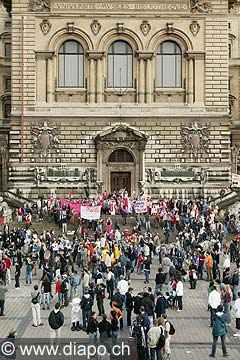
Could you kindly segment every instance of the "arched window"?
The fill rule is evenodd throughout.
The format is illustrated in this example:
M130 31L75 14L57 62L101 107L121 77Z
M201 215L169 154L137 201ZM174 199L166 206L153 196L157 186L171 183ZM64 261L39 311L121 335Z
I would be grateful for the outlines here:
M59 87L84 87L84 52L81 44L74 40L64 41L59 50L58 57L58 79L59 79L58 83Z
M130 45L124 41L116 41L109 47L108 54L108 87L113 88L133 88L133 53L132 49Z
M111 155L109 157L109 162L132 162L134 161L132 155L126 150L122 149L118 149L111 153Z
M181 49L175 42L171 41L165 41L159 45L157 50L156 63L156 87L168 87L166 88L182 87L182 53Z

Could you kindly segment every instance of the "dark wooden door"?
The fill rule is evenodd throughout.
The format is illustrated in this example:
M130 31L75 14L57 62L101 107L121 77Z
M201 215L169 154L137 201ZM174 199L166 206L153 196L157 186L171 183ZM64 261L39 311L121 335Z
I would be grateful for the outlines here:
M132 193L131 192L131 173L129 172L111 172L111 192L116 191L120 191L118 190L124 189L128 191L128 194Z

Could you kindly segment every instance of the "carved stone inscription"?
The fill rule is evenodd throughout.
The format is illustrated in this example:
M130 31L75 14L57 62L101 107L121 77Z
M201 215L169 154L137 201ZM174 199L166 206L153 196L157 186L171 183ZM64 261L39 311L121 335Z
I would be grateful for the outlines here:
M188 0L175 0L167 1L169 0L153 1L151 3L141 2L127 2L121 1L103 2L90 2L92 1L87 2L65 1L56 0L53 4L53 11L60 10L58 11L70 10L75 11L77 10L86 11L92 10L105 11L163 11L167 12L172 11L178 12L181 11L186 11L190 9Z

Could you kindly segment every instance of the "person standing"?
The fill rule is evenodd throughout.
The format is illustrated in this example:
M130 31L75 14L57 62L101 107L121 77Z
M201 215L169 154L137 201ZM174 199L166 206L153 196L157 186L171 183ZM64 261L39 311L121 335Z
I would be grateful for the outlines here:
M209 327L212 327L215 317L216 312L218 307L221 303L221 298L220 293L216 290L216 286L214 285L212 286L212 290L210 293L208 298L208 302L210 309L210 314L211 318L210 319L210 323Z
M227 335L226 319L225 315L223 312L223 308L220 304L217 308L215 319L214 318L212 333L213 337L212 350L210 354L208 355L211 357L215 357L218 338L219 337L221 338L223 357L230 356L227 352L226 345L226 333Z
M19 260L16 260L15 265L15 288L18 289L20 288L20 280L19 282L21 271L21 267L18 261Z
M127 314L127 326L130 327L131 327L131 316L134 305L134 299L132 293L133 295L133 288L130 287L127 292L126 294L125 303L126 310Z
M40 308L41 298L41 293L39 290L38 285L34 285L34 291L31 292L31 303L33 322L33 327L41 326L43 325L41 322Z
M97 338L97 332L98 326L97 317L97 313L95 312L91 312L90 316L89 316L87 328L87 333L89 337L89 339L94 340L98 339Z
M27 257L26 262L26 285L30 285L29 286L32 284L32 276L33 266L34 266L32 261L30 257ZM28 283L29 281L29 284Z
M6 286L2 280L0 282L0 316L5 316L4 312L5 302L5 297L6 293L8 290Z
M51 342L55 343L54 342L54 339L58 339L57 340L59 344L60 339L61 327L63 326L64 322L64 316L62 312L61 311L61 307L60 303L56 303L55 306L55 307L50 313L48 318L48 322L50 327L50 336Z
M72 305L71 316L72 327L71 328L72 331L80 331L80 313L81 309L80 305L81 301L78 294L75 294L71 304Z
M240 337L240 292L237 293L238 297L235 302L234 307L234 308L236 315L236 326L237 332L232 336L236 337Z
M85 288L84 294L82 297L81 302L82 316L83 324L83 328L85 329L87 328L87 324L90 314L92 310L93 302L93 300L89 293L87 288Z
M147 256L146 258L145 256L143 263L145 276L145 280L144 283L148 284L150 279L150 273L151 261L149 256Z
M176 290L176 295L178 307L178 310L177 311L179 312L183 310L183 305L182 301L183 295L183 284L180 277L179 279L178 277L177 281Z

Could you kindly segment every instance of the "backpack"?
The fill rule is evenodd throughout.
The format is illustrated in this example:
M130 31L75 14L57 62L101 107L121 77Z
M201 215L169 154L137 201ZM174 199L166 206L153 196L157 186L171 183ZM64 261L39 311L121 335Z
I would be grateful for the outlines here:
M157 342L157 349L162 349L165 345L165 337L163 333L163 329L161 327L161 333Z
M142 333L142 325L137 323L134 323L132 329L132 337L135 339L138 346L142 346L143 342Z
M174 335L175 333L175 329L173 325L170 321L168 321L170 325L169 335L170 333L170 335Z

